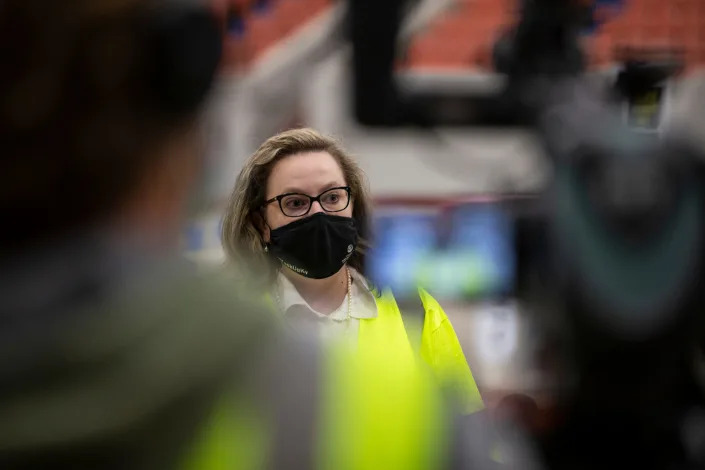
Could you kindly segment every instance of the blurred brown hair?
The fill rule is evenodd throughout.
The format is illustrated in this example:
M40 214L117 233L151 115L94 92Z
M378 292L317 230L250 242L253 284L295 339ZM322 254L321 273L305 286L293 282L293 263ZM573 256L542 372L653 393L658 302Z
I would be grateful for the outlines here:
M0 108L0 210L5 228L0 239L4 247L19 246L39 238L56 236L80 226L98 223L116 211L144 176L144 171L164 155L159 151L166 139L192 121L192 117L161 112L154 104L148 76L151 64L145 46L144 16L147 2L136 0L9 0L0 3L0 89L4 90Z

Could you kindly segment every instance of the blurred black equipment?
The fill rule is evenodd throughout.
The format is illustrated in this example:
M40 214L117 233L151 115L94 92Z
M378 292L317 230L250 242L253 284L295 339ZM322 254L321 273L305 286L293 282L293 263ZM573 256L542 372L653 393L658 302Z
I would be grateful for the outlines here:
M150 93L158 99L158 107L167 113L184 114L190 113L202 103L213 82L221 58L222 34L214 15L203 3L191 1L187 2L168 2L150 10L145 21L146 34L150 39L147 43L151 45L146 66L151 88Z
M497 42L494 52L495 68L507 78L501 93L487 96L411 92L400 87L394 77L395 40L401 21L402 1L351 0L349 7L354 55L354 113L361 124L379 127L412 126L529 126L537 132L554 167L553 177L536 204L517 220L518 277L516 294L553 336L563 368L562 380L570 385L561 405L563 418L550 433L535 438L547 468L705 468L705 388L703 355L705 298L700 294L705 272L705 190L702 152L684 140L637 131L623 115L618 101L631 100L653 90L680 68L678 55L666 54L657 60L628 60L613 89L601 90L586 78L578 33L591 23L589 2L562 0L523 0L518 24Z

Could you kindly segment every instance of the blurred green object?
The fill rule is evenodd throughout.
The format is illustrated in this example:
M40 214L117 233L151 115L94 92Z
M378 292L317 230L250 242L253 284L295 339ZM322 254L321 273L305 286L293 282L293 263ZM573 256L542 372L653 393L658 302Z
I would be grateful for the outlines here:
M488 266L483 257L475 252L470 250L466 252L432 253L427 255L417 262L416 281L417 285L425 286L441 299L474 298L486 291L493 283L492 266Z
M192 446L186 451L183 463L178 467L182 470L231 470L262 469L267 467L267 455L272 451L268 444L267 435L272 431L266 427L266 420L250 400L237 396L234 391L234 395L227 395L217 402L212 415L201 428Z

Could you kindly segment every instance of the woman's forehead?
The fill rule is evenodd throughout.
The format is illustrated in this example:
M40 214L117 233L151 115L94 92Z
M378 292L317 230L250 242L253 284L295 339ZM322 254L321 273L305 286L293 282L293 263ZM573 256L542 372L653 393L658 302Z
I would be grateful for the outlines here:
M346 184L344 175L336 159L327 152L322 151L295 154L284 158L275 164L269 176L267 187L268 193L276 193L273 195L289 192L301 192L314 194L334 186Z

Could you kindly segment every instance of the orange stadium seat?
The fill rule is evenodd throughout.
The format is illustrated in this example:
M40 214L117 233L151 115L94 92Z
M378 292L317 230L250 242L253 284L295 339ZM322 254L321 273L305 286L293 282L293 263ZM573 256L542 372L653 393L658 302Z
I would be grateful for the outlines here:
M275 16L268 12L264 14L259 13L250 15L247 19L244 39L244 43L247 49L247 60L251 61L282 38L284 32L281 27Z
M590 67L599 67L604 66L612 62L612 52L614 47L612 39L609 34L601 33L587 41L587 49L590 53L588 58Z
M586 37L585 42L589 57L589 63L591 68L608 66L615 61L617 51L626 48L651 48L684 50L687 66L705 65L705 0L627 0L622 8L616 8L608 6L597 12L602 24L594 34ZM455 6L412 40L404 64L410 68L442 67L447 68L468 68L479 65L487 67L491 66L490 55L491 47L500 30L515 21L518 4L518 0L460 0Z
M296 27L310 16L308 8L302 8L303 1L299 0L280 0L274 4L272 14L274 18L279 24L283 35L286 35L292 32Z
M307 22L328 7L329 1L313 0L279 0L274 5L273 10L273 14L280 24L284 34L288 34Z
M239 70L251 63L265 51L278 42L283 40L317 15L331 6L334 2L330 0L270 0L266 2L258 2L254 0L227 0L227 5L241 12L242 24L242 34L226 34L224 46L224 58L223 71L228 72ZM219 2L217 10L222 10L223 6Z

